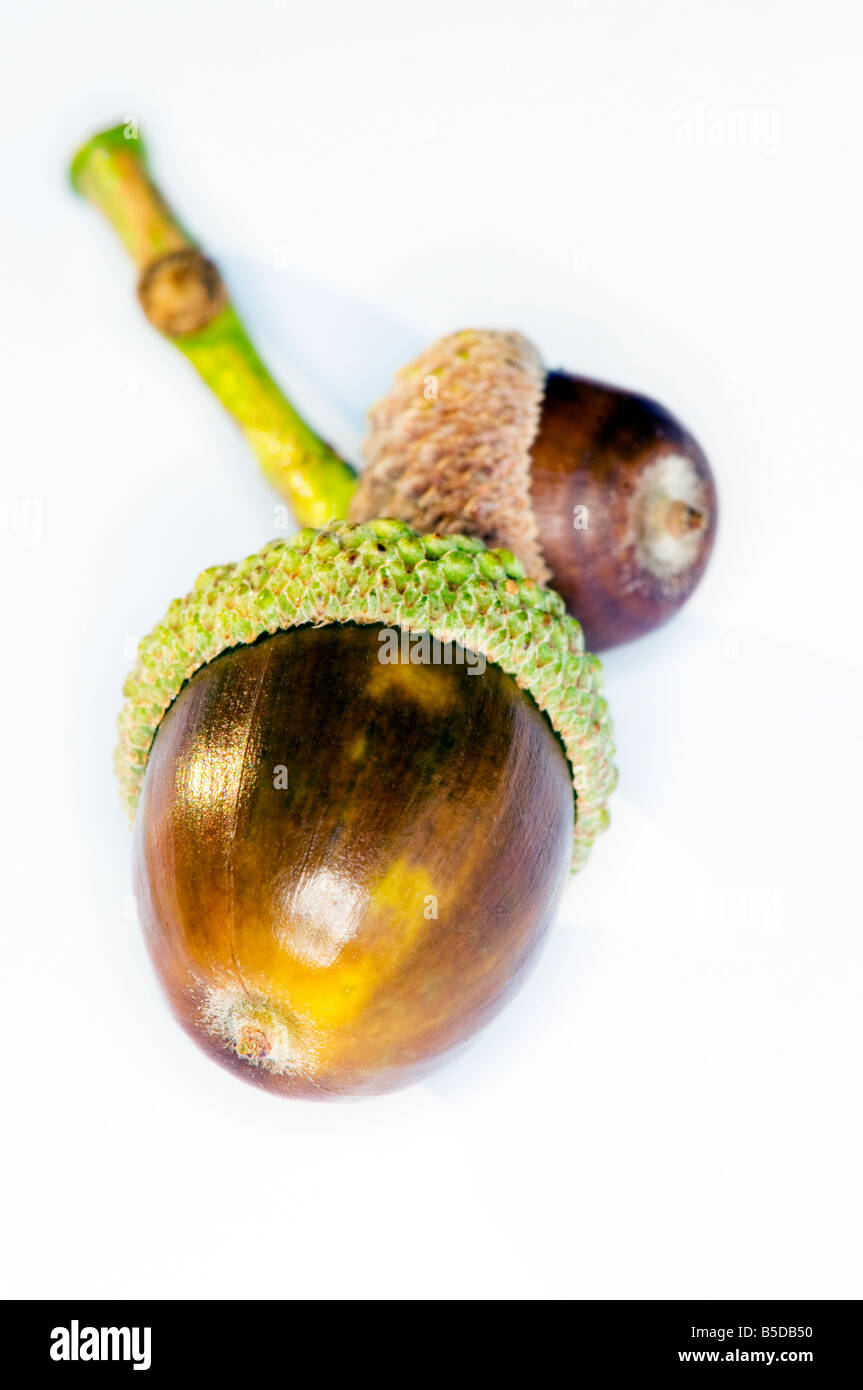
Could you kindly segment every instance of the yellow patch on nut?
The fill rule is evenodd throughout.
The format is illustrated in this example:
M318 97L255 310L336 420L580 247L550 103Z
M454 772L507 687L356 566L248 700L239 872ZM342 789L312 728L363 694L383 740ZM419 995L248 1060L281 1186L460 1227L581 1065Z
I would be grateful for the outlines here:
M419 705L431 714L445 713L453 708L458 694L456 686L448 669L439 665L418 663L413 664L399 660L394 662L382 662L376 663L366 688L370 698L388 704L395 696Z

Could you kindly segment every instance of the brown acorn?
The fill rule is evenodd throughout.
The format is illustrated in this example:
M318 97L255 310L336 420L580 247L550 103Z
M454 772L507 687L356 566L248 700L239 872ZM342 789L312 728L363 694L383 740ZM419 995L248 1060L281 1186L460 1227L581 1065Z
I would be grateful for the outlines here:
M143 141L121 125L95 135L78 151L71 165L72 184L106 214L139 266L138 298L150 321L183 353L237 421L269 477L285 496L300 524L318 525L341 519L402 518L419 531L466 534L515 553L538 583L552 582L584 629L588 646L600 651L648 631L674 614L696 586L709 558L716 527L716 494L709 466L697 443L666 410L646 398L559 372L546 373L534 346L520 334L470 330L444 338L399 374L391 392L371 410L366 465L361 477L302 419L267 370L228 296L216 266L197 248L152 182Z
M583 627L588 646L599 651L644 634L671 617L692 593L706 567L716 531L717 499L710 467L697 442L663 407L645 397L560 372L546 372L534 347L518 333L469 330L443 338L398 375L392 389L370 412L365 467L348 511L359 522L377 514L401 517L417 528L477 535L490 545L505 545L523 560L528 574L558 590Z
M535 585L514 556L463 536L418 536L399 520L302 532L236 565L209 569L142 644L121 717L117 767L127 804L136 813L135 870L139 912L155 968L179 1022L210 1055L256 1085L296 1097L356 1096L384 1091L420 1077L491 1018L522 981L549 927L570 863L578 868L604 824L613 777L611 738L599 668L558 596Z
M415 1079L467 1040L498 1009L522 980L550 924L569 863L578 868L607 820L606 802L614 781L610 730L598 664L558 595L540 587L511 552L456 534L417 535L400 519L328 526L346 513L356 474L298 415L256 353L213 264L194 245L153 184L139 133L115 126L90 139L72 161L72 184L106 214L139 266L138 297L150 320L188 359L229 410L301 521L328 527L273 544L240 564L208 569L141 644L121 715L116 767L135 826L135 886L149 952L175 1014L203 1049L249 1081L282 1094L314 1097L376 1093Z

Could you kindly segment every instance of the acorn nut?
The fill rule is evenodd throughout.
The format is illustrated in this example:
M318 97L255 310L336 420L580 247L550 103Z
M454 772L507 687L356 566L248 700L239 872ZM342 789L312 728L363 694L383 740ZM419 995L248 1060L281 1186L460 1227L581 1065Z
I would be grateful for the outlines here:
M588 646L600 651L647 633L675 613L696 587L708 562L716 531L717 499L711 469L695 439L663 408L650 399L562 372L546 372L534 346L518 333L466 330L440 340L397 375L391 391L370 410L365 467L348 510L356 522L377 515L400 516L419 529L463 532L511 549L538 582L550 582L582 625Z
M641 396L560 372L546 372L533 345L518 333L468 330L444 338L399 373L391 391L371 410L365 469L358 482L353 468L303 421L261 361L212 263L199 252L152 182L142 140L122 126L98 133L80 149L72 164L72 184L109 218L140 269L138 296L151 322L180 349L235 418L271 481L279 488L303 526L394 515L420 531L468 534L515 552L537 582L551 582L583 626L588 646L599 651L640 635L672 616L698 584L709 558L716 530L717 496L708 462L693 437L664 408Z
M135 886L146 942L162 986L180 1023L208 1054L254 1084L292 1097L356 1096L385 1091L417 1079L463 1043L496 1013L523 980L549 927L570 866L580 867L607 818L606 803L614 781L611 734L597 659L585 653L581 631L557 595L536 585L513 555L453 534L418 536L402 520L303 531L241 562L207 570L142 643L121 716L117 768L126 804L135 817Z

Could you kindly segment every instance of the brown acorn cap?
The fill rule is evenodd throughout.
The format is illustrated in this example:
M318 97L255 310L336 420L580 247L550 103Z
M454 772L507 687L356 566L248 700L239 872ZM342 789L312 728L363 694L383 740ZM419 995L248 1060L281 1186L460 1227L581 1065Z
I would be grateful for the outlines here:
M442 338L397 374L393 387L369 412L369 431L364 448L367 461L349 509L349 520L361 522L385 515L407 520L417 531L455 533L480 537L489 547L505 547L520 559L528 576L543 584L550 576L541 552L530 494L530 449L538 429L546 374L536 348L519 333L470 329Z
M562 372L546 372L534 347L518 333L468 330L441 340L398 375L390 392L371 409L365 450L368 461L351 506L351 518L360 521L377 512L401 517L413 525L465 531L493 545L504 541L538 583L551 583L582 625L588 645L598 652L652 630L675 613L697 585L709 559L716 530L717 498L709 464L697 442L666 409L648 397Z

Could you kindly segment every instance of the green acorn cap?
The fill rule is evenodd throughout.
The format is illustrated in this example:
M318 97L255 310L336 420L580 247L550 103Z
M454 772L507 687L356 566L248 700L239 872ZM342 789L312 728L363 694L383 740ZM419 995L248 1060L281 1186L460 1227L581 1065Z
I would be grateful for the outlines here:
M358 524L343 523L318 531L308 528L286 541L274 541L242 562L205 569L186 598L173 600L163 621L140 643L136 667L125 683L115 763L124 802L134 816L152 742L164 715L192 674L226 650L301 625L382 624L462 644L510 674L546 714L562 742L571 769L576 805L572 869L582 866L596 837L607 826L607 801L615 781L612 735L598 658L585 652L580 624L566 613L561 597L526 577L523 565L508 550L488 550L479 539L455 535L418 535L403 521L388 519Z

